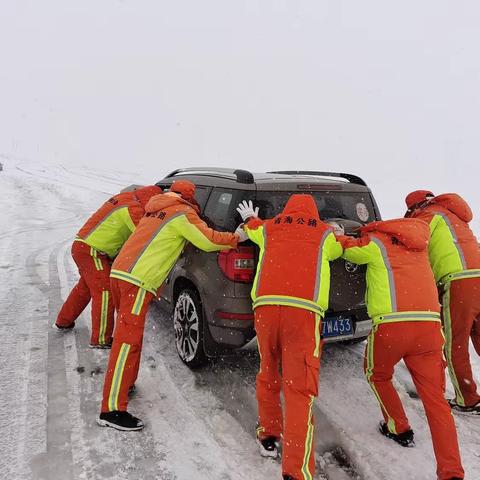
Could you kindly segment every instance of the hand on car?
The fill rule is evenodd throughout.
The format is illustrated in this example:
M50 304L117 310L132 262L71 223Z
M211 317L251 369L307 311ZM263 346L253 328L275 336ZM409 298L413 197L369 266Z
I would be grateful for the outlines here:
M345 230L344 226L334 221L330 221L332 222L326 222L334 229L334 233L336 236L340 236L345 235Z
M248 237L243 228L243 223L239 225L234 233L239 237L238 243L241 243L246 241L247 239L248 241Z
M245 199L243 202L241 202L236 210L240 215L243 221L245 221L249 218L254 217L258 217L259 207L256 207L254 210L253 204L251 200L247 202Z

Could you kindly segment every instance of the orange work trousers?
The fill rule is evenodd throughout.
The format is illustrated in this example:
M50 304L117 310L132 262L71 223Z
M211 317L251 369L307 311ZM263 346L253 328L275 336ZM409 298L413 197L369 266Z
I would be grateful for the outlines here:
M128 390L135 383L139 370L144 330L145 320L149 305L154 296L153 294L128 282L111 278L111 288L117 313L116 322L112 346L105 378L101 411L105 412L114 411L127 411L128 401Z
M82 242L76 240L72 246L71 253L80 273L80 279L74 287L60 310L56 321L56 325L67 327L73 325L90 301L92 302L91 311L92 326L90 344L95 345L103 345L111 343L113 327L114 307L110 290L110 280L111 260L106 254L100 254L97 250Z
M255 326L260 356L260 370L257 376L256 387L259 415L259 425L258 434L260 438L271 436L279 438L283 435L283 448L282 469L283 473L291 476L296 480L309 480L313 478L315 468L314 447L314 421L312 412L314 399L318 394L318 380L320 364L321 348L320 334L321 330L321 317L307 310L291 307L273 305L255 308ZM280 399L282 389L285 401L285 418L283 414Z
M403 359L411 375L425 410L432 438L433 447L437 463L437 475L439 480L449 480L454 477L463 478L464 474L460 457L456 428L449 404L444 398L445 386L445 363L443 355L444 339L439 322L401 322L381 324L374 327L368 339L365 357L365 372L370 385L378 400L384 417L390 431L397 434L407 431L410 426L400 399L392 383L392 379L395 365Z
M476 278L455 280L446 285L442 300L442 317L446 340L445 351L450 377L455 390L456 402L462 406L472 406L480 402L480 396L477 390L477 386L473 377L469 353L469 342L470 338L478 355L480 355L480 278Z

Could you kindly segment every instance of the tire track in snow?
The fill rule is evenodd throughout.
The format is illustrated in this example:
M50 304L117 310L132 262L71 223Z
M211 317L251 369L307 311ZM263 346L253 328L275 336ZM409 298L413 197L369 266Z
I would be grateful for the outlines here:
M38 305L34 311L40 313L40 317L36 315L31 316L28 334L29 341L28 354L28 359L26 359L27 373L23 388L21 411L19 415L22 419L22 429L18 432L20 447L19 457L22 462L25 478L30 478L31 472L27 465L33 456L39 455L47 449L46 441L47 395L47 382L45 368L47 362L48 348L44 348L48 342L48 333L45 327L49 323L48 300L47 302L48 286L38 271L38 267L44 266L40 259L46 253L49 257L51 246L46 246L29 254L25 262L26 277L30 279L29 284L33 285L43 293L42 304Z
M11 478L30 478L27 463L31 457L42 452L45 448L45 406L46 382L44 366L46 362L46 331L44 327L47 320L47 303L43 296L39 298L35 282L39 280L41 285L45 281L39 276L31 281L28 268L29 263L36 268L45 268L47 262L38 260L49 247L47 246L37 250L39 237L37 228L29 228L19 234L3 237L1 256L2 266L0 284L6 288L1 294L2 310L1 335L3 343L0 355L1 362L2 400L0 407L3 414L5 431L2 427L0 471ZM15 214L9 222L14 225L19 224L26 220L38 221L37 225L44 225L36 209L38 204L30 188L19 178L7 174L1 179L6 182L5 189L16 194L7 196L7 201L15 197L15 205L6 204L6 209L16 208ZM29 209L18 209L18 205L28 205ZM28 255L32 247L36 250L33 254Z
M103 190L92 188L86 186L73 183L63 180L45 175L40 175L37 173L33 173L23 168L16 166L17 170L25 174L44 179L54 183L60 183L64 186L69 186L97 193L102 193L108 195L112 195L112 192L108 192Z
M35 224L31 226L27 227L20 227L10 230L5 231L0 234L0 240L10 237L33 232L44 231L49 231L58 227L61 228L68 228L68 225L73 223L73 221L78 219L77 215L75 215L48 223L42 224Z
M32 460L32 469L39 479L58 480L69 478L73 478L72 463L71 425L70 421L65 364L65 357L63 340L53 328L48 328L47 382L47 413L46 436L46 452ZM55 246L49 256L49 286L38 284L48 296L48 319L53 323L61 304L60 287L56 264L57 256L62 246Z

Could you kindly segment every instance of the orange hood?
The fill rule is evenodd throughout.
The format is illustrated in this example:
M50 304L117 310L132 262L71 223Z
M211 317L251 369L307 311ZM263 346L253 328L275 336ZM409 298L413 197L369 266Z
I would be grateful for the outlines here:
M393 237L408 249L413 250L421 251L427 248L430 236L430 232L429 225L422 220L414 218L402 218L384 221L373 222L359 229L363 233L372 233L379 232Z
M144 209L146 205L153 196L158 195L162 193L162 189L155 185L151 185L153 186L148 186L136 189L133 193L136 198Z
M145 208L145 213L151 213L159 211L171 206L180 205L187 205L194 208L190 203L183 199L180 195L173 193L166 193L164 194L156 195L151 198L148 202Z
M311 195L307 194L293 194L289 199L283 210L282 215L304 216L308 218L312 218L318 220L320 220L318 209L316 203L314 199Z
M458 217L463 221L469 223L473 218L473 214L469 206L461 196L455 193L447 193L437 196L431 200L430 204L440 206L450 211Z

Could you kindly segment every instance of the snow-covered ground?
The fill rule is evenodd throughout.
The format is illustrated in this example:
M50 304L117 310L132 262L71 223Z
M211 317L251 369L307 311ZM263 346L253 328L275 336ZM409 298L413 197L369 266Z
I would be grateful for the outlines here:
M110 195L130 183L156 181L134 174L121 174L92 169L56 167L2 159L4 171L0 172L0 211L3 222L0 232L0 336L2 343L0 350L0 479L80 479L253 480L281 478L279 463L259 458L254 440L256 413L254 382L258 359L253 344L232 358L214 362L210 367L194 372L187 369L178 358L173 348L173 333L168 315L154 305L149 314L137 394L131 401L131 410L146 421L146 429L139 433L124 433L97 427L96 422L108 352L88 350L89 312L85 312L72 333L59 334L50 327L62 302L78 277L69 250L73 236L86 217ZM416 435L417 445L415 449L404 449L381 437L376 430L380 412L362 373L363 344L349 347L330 345L325 348L322 360L320 396L316 402L318 478L333 480L355 479L372 480L426 480L435 478L435 464L424 413L406 369L401 364L397 370L396 381ZM480 478L480 419L456 417L467 480ZM476 377L480 381L480 360L472 352Z

